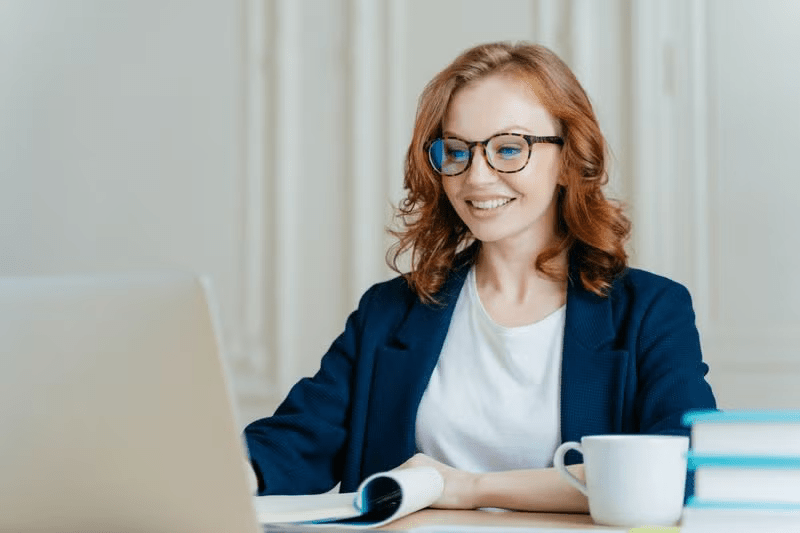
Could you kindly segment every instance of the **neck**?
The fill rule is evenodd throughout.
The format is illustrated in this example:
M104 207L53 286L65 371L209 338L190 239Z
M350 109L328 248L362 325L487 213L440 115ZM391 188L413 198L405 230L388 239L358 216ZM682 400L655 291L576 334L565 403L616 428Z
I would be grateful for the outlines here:
M501 296L505 299L521 302L530 297L536 297L546 294L566 292L566 283L552 280L536 269L535 263L538 256L552 241L552 236L550 242L506 242L482 243L476 262L476 279L478 286ZM564 252L555 259L557 266L565 269L567 265L567 254Z

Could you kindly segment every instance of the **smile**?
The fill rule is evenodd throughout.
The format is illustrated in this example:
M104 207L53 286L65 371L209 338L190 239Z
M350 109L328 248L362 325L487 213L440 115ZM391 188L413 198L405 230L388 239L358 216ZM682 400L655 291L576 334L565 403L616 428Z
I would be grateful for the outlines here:
M507 204L513 200L513 198L500 198L492 200L482 201L468 200L467 203L474 207L478 209L485 210L495 209L503 206Z

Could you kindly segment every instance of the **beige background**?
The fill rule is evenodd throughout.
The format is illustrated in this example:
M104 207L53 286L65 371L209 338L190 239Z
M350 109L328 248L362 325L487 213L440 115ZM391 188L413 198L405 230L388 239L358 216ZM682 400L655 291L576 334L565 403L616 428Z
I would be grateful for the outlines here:
M800 49L799 0L654 0L650 1L596 0L215 0L0 0L0 275L181 267L211 275L220 302L227 361L233 373L241 423L270 412L298 377L311 374L365 288L392 275L383 263L391 203L401 198L402 164L418 95L426 81L464 48L488 40L534 40L553 47L573 68L592 98L615 157L611 191L629 204L634 223L633 264L678 279L692 290L712 382L722 407L800 407L800 327L797 228L800 173L794 159L800 139L800 71L792 57Z

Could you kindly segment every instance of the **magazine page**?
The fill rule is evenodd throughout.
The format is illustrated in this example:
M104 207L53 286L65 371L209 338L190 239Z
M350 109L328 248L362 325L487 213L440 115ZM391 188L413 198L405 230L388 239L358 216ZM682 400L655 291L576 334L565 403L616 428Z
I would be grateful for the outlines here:
M378 527L431 505L442 494L444 482L438 471L430 467L416 467L374 474L363 481L355 493L328 494L293 496L258 496L253 498L259 522L263 524L280 523L302 523L319 527L333 527L345 525L349 527L364 528Z
M356 493L328 493L313 495L289 496L280 495L272 496L255 496L253 500L258 520L261 524L276 523L309 522L335 520L357 516L361 513L354 505Z
M444 481L438 471L431 467L414 467L374 474L362 482L356 494L355 506L361 511L360 516L350 519L340 520L335 523L359 527L378 527L429 506L441 495L444 488Z

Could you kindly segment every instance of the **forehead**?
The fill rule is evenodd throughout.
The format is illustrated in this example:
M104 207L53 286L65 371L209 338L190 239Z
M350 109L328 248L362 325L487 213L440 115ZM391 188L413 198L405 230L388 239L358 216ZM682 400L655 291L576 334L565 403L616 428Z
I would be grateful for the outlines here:
M556 121L542 104L530 84L519 78L506 74L499 74L486 77L464 86L453 95L443 122L443 131L470 139L483 139L496 133L504 131L522 130L538 135L556 135Z

